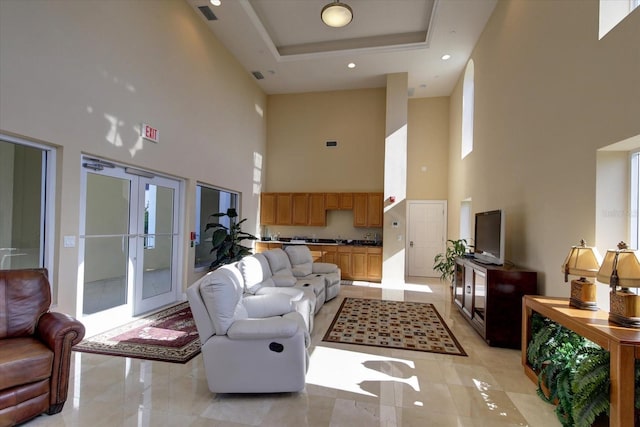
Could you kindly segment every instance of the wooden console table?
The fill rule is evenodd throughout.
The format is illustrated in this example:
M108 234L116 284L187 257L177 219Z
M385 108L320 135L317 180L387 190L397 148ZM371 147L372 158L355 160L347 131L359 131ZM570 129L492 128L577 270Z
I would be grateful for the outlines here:
M569 306L568 298L559 298L527 295L523 297L522 344L522 363L526 375L537 384L537 377L529 365L526 356L528 342L531 338L530 320L532 312L536 312L579 334L610 352L610 377L611 381L610 396L610 426L621 427L634 426L635 359L640 357L640 329L634 329L621 327L608 322L608 312L602 311L592 311L576 309Z

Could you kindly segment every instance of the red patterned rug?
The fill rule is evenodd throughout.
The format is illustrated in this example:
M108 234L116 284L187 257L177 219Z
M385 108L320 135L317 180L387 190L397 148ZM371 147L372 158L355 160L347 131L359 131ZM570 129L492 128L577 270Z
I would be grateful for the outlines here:
M200 342L189 304L184 302L104 333L85 339L73 347L75 351L177 363L185 363L200 353Z
M419 351L440 353L454 355L466 356L466 353L435 308L433 304L423 303L351 298L345 298L332 323L325 335L323 341Z

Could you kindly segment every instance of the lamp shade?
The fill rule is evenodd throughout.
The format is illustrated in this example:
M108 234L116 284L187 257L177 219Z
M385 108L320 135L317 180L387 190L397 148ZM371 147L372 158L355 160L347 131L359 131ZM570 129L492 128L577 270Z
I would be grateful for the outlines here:
M335 1L324 6L321 12L321 19L328 26L337 28L346 26L352 21L353 17L352 9L347 5L338 1Z
M596 248L586 246L586 245L583 239L580 244L571 248L562 266L562 270L565 274L565 276L569 274L584 277L595 277L600 267L601 257Z
M626 248L622 248L615 250L608 250L604 258L596 277L598 281L612 286L629 287L640 287L640 263L637 252ZM610 283L616 280L617 276L617 283Z

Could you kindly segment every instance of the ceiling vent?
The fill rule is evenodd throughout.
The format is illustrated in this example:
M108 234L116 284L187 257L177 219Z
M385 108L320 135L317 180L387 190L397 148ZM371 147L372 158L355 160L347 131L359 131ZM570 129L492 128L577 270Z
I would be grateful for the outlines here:
M264 79L264 75L259 71L252 71L252 75L258 80L260 80Z
M208 6L199 6L198 8L205 17L207 20L212 21L219 19L218 18Z

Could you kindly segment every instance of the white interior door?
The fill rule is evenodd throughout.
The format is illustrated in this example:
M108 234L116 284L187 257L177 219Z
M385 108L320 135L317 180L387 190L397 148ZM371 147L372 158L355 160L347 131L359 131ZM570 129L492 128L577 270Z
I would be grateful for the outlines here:
M444 252L446 241L446 201L408 201L408 209L407 234L408 272L408 276L429 277L439 277L438 273L433 270L434 258L438 253Z

